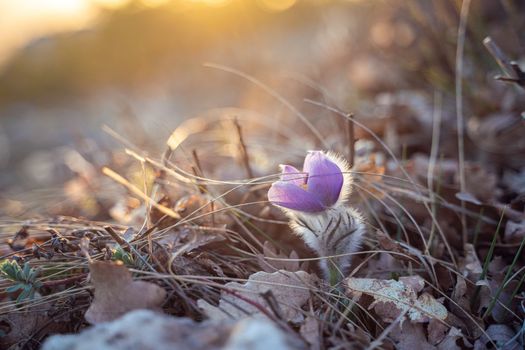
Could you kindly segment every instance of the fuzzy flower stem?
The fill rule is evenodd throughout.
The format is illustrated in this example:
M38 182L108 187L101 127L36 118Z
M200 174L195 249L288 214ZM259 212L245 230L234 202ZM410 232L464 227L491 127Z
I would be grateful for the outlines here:
M362 217L357 210L345 205L351 189L352 180L349 167L346 161L333 154L319 151L312 151L306 156L302 172L289 165L283 165L281 179L273 184L268 193L269 200L275 205L279 206L289 218L291 228L312 249L322 258L319 263L325 279L333 286L337 284L349 267L351 262L350 254L354 252L360 247L365 229Z

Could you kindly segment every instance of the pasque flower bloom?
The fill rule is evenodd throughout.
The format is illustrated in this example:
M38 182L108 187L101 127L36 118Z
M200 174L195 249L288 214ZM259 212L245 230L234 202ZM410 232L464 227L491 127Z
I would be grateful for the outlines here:
M347 191L343 187L344 184L348 186L350 181L345 181L345 176L348 180L350 178L342 172L347 170L347 164L342 160L332 155L328 155L320 151L310 151L307 155L304 162L303 171L301 172L294 167L289 165L281 165L282 172L280 181L275 182L271 187L268 193L269 200L274 204L284 208L296 211L310 213L319 213L333 206L340 201L345 199Z
M321 258L319 262L326 279L333 285L339 281L350 265L351 259L351 253L355 252L360 246L365 229L362 218L358 211L345 205L351 187L352 177L346 161L331 153L326 153L319 151L310 151L305 158L302 172L289 165L281 165L282 174L280 180L273 183L268 193L268 197L271 203L280 207L290 219L290 225L294 232L303 238L306 244L318 253Z

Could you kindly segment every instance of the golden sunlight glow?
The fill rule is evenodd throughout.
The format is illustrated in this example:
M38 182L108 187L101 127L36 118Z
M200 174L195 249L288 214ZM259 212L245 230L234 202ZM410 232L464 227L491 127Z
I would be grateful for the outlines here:
M123 6L130 2L130 0L92 0L90 1L97 5L98 5L103 7L112 9L113 8L118 8Z
M88 27L96 18L99 8L115 9L129 4L132 0L0 0L0 64L6 61L11 54L36 38L45 36L60 32L77 30ZM204 5L212 7L219 7L229 5L233 0L140 0L145 6L154 7L170 4L176 5L182 2ZM287 10L297 3L297 0L246 0L255 1L266 10L276 12Z
M297 1L298 0L260 0L258 1L264 9L277 12L286 10L293 6Z
M32 39L47 34L64 30L73 30L83 28L93 17L92 4L87 0L0 0L0 64L14 51L25 44Z
M158 7L166 4L172 1L170 0L144 0L140 1L146 6L151 7Z
M224 6L231 2L231 0L189 0L196 3L202 3L212 7L219 7Z

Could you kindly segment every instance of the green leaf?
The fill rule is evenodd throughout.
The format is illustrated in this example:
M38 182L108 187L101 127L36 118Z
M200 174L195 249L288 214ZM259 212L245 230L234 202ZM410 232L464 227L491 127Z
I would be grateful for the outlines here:
M28 262L27 261L24 265L23 272L23 278L26 279L29 277L31 270L31 268Z
M11 286L7 288L6 287L6 292L8 293L12 293L17 291L18 290L23 288L23 285L19 284L18 284Z
M20 293L20 294L17 299L17 303L21 302L22 301L27 298L30 294L30 291L29 291L25 289Z

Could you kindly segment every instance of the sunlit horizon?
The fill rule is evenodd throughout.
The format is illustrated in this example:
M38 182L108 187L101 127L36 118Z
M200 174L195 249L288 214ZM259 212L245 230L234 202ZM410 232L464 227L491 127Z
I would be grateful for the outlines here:
M14 1L7 0L0 0L0 66L15 52L35 39L56 33L79 30L90 26L96 18L97 13L102 9L115 9L127 5L131 0L21 0ZM262 7L270 11L283 11L294 5L298 0L257 0ZM213 7L225 6L233 0L183 0L187 3L203 4ZM176 3L170 0L140 0L144 6L155 7L164 5L171 2Z

